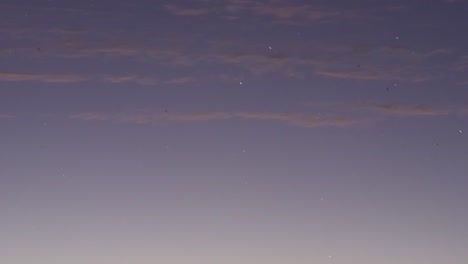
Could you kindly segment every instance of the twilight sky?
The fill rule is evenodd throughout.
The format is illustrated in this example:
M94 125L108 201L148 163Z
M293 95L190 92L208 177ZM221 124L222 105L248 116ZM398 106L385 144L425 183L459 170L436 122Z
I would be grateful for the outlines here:
M0 13L0 262L7 264L304 264L465 264L468 257L468 51L468 0L357 0L353 1L219 0L136 1L112 0L1 0Z

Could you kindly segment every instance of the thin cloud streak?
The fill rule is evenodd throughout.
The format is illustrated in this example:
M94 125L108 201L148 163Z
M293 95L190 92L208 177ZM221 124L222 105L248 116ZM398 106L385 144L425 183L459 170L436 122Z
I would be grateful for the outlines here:
M215 3L219 5L219 2L211 1L200 1L198 7L187 7L180 5L166 5L165 7L168 12L177 16L184 16L197 17L210 15L214 14L229 19L234 19L243 14L249 14L254 16L271 18L279 22L288 22L292 24L296 22L331 20L336 20L346 18L356 18L360 16L356 12L351 10L344 10L328 9L308 4L304 5L289 3L285 1L265 0L256 1L240 0L228 0L218 6L218 8L211 8Z
M386 118L409 117L440 117L452 115L459 115L463 116L468 114L468 107L460 105L440 106L429 106L421 104L409 104L389 103L367 102L362 102L360 103L307 103L302 106L309 108L324 111L338 115L341 113L347 113L356 116L363 116L363 115L375 120L382 120L382 117Z
M195 78L189 77L180 77L176 78L170 79L164 82L167 84L179 85L182 84L193 83L195 80Z
M453 50L446 48L437 48L425 50L414 50L407 47L396 45L370 45L346 43L326 43L305 47L290 49L289 54L279 49L269 50L267 46L261 51L259 46L248 41L236 39L208 40L206 44L212 47L206 50L195 50L189 46L189 37L184 37L175 45L171 42L150 41L146 43L135 44L130 41L121 41L121 43L110 43L97 46L91 43L71 42L65 42L56 36L51 42L56 42L53 48L46 49L42 52L36 52L35 47L4 47L2 54L6 56L12 56L18 53L36 58L54 57L66 60L77 59L91 59L102 56L106 59L116 59L123 60L115 63L136 64L157 63L157 67L168 68L176 66L192 67L200 65L225 66L233 66L245 70L254 75L261 75L275 73L290 77L304 76L310 73L329 78L342 79L369 80L367 81L385 80L421 82L434 79L451 71L464 72L467 67L466 58L456 58ZM51 82L77 82L70 75L62 79L57 76L51 76L43 78ZM21 77L17 76L0 76L0 80L6 78L18 80L22 78L42 79L38 76ZM443 59L443 63L428 67L427 60ZM254 5L249 1L240 1L239 5ZM147 80L137 82L141 84L153 82ZM68 31L64 30L64 36L69 36ZM356 68L357 61L362 67ZM57 34L61 34L59 30L55 30ZM129 75L138 75L130 72ZM243 52L239 49L248 50Z
M152 85L157 83L157 79L153 77L144 76L128 75L108 75L96 76L86 75L64 74L47 74L25 73L0 72L0 81L19 82L32 82L55 83L76 83L88 81L97 81L115 83L123 83L128 82L135 83L141 85Z
M170 4L172 5L165 5L165 8L171 13L178 16L194 16L194 17L198 16L202 16L210 14L212 10L208 8L187 8L174 5Z
M47 11L54 11L65 12L69 13L69 12L73 13L86 14L90 11L89 10L73 7L64 7L56 6L55 2L53 6L49 6L42 4L33 6L29 5L19 4L0 4L0 8L5 10L10 9L20 9L29 10L33 9Z
M179 114L157 113L145 113L123 114L113 114L91 113L84 113L76 114L69 117L75 119L87 121L108 121L120 123L138 124L141 125L158 124L168 122L201 122L214 120L227 119L231 117L229 114L221 112L208 113L188 114Z
M295 126L312 128L313 127L321 127L325 126L342 127L355 125L359 124L363 122L362 120L342 118L336 118L322 117L318 115L311 114L281 113L252 113L245 112L241 113L234 114L234 116L244 119L257 120L268 120L280 122Z
M118 114L114 115L110 114L94 113L81 113L70 116L71 119L87 121L107 121L121 123L145 125L158 124L170 122L183 123L202 122L233 119L272 121L294 126L310 128L317 127L343 127L356 125L362 123L362 120L343 118L334 118L322 117L318 115L308 114L282 113L257 113L241 112L237 113L215 112L210 113L177 114L161 113L146 113L124 114Z
M23 73L0 72L0 81L11 81L15 82L26 81L35 81L51 83L74 83L89 80L87 77L78 75L66 74L45 74Z
M418 105L411 106L409 105L387 104L364 104L360 107L378 112L386 115L407 116L443 116L448 115L452 112L450 109L434 108Z
M327 104L333 106L337 111L330 110L330 115L322 115L307 113L256 112L235 112L231 113L225 112L185 113L169 113L143 112L116 114L95 113L91 112L85 113L80 113L69 116L72 119L86 121L96 121L146 125L169 123L194 123L235 119L257 121L270 121L292 126L309 128L320 127L347 127L367 124L372 120L376 121L381 120L381 116L393 117L437 117L451 115L468 115L468 108L464 107L452 107L442 108L430 107L419 105L407 105L375 103L362 103L358 104ZM358 111L359 110L365 110L364 118ZM350 117L344 117L349 114L353 115ZM326 107L327 105L322 105L322 107Z
M106 82L115 83L134 83L145 86L146 85L154 85L158 83L158 79L154 77L149 77L133 75L124 75L118 76L120 75L112 76L114 75L109 75L107 76L102 76L101 79Z
M342 79L346 79L367 80L371 81L382 80L407 81L420 82L427 81L431 79L431 77L422 75L419 76L415 75L410 76L406 76L402 74L387 72L381 72L373 71L375 72L367 71L331 71L319 70L314 73L320 76L331 78Z

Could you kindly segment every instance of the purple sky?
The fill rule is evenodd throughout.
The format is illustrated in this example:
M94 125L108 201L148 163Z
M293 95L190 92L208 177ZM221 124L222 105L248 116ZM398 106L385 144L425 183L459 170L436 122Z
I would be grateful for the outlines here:
M7 264L130 264L301 264L305 263L360 264L466 264L468 243L468 40L466 32L468 0L389 1L385 0L326 1L246 0L141 1L1 0L0 9L0 262Z

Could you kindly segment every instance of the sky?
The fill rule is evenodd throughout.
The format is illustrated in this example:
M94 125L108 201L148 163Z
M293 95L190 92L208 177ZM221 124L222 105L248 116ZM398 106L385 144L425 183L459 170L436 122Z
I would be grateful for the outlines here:
M464 264L468 258L468 178L468 38L466 33L468 0L379 0L331 1L241 0L141 1L1 0L0 13L0 256L4 264L155 264L316 264Z

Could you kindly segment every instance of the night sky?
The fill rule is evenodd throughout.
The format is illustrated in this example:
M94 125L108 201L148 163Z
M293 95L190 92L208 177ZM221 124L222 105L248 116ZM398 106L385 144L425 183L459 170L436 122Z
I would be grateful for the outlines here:
M160 1L88 0L0 0L0 263L5 264L298 264L467 264L468 254L468 38L468 0L356 0L352 1L222 0Z

